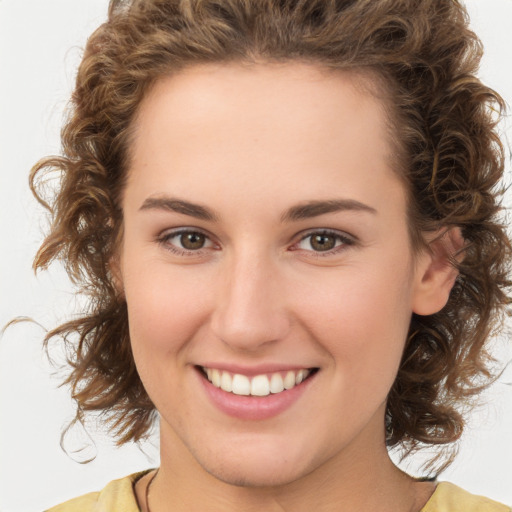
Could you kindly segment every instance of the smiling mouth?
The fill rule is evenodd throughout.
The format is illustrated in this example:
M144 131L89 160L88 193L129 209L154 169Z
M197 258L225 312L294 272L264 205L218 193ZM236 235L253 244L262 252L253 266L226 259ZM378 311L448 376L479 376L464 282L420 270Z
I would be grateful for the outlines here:
M319 368L311 368L295 370L291 370L284 372L276 372L258 375L251 377L241 374L232 374L231 372L199 366L197 367L206 379L214 386L225 391L236 395L249 396L267 396L271 394L277 394L291 389L297 386L317 372Z

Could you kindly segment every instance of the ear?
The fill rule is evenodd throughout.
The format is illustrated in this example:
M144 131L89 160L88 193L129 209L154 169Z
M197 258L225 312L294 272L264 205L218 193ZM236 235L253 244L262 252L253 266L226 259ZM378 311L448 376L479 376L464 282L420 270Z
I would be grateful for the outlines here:
M459 227L441 229L433 235L428 235L428 249L424 250L417 258L415 273L415 280L412 309L417 315L430 315L438 312L446 305L452 288L458 275L458 271L453 263L463 261L464 240Z

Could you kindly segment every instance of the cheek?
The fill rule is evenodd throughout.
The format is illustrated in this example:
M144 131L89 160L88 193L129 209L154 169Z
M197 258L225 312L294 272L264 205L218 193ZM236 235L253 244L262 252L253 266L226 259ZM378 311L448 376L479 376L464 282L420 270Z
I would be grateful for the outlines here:
M124 275L124 286L128 310L131 340L135 352L145 351L150 348L152 353L161 355L165 352L176 352L194 335L204 319L208 290L212 289L206 276L197 276L197 269L189 268L178 272L171 266L158 261L146 262L141 265L135 261L132 266L127 262Z
M390 386L395 378L401 358L411 318L410 299L410 284L408 276L404 271L392 272L386 267L372 271L365 267L365 271L358 272L356 268L348 269L327 282L302 291L306 300L301 303L302 317L306 318L314 337L331 355L336 366L342 367L341 378L347 378L359 385L381 386L386 382Z

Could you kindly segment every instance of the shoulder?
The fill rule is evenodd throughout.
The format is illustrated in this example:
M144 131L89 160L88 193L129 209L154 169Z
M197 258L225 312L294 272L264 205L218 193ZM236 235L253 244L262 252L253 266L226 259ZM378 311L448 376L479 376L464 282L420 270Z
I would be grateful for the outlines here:
M512 512L511 508L490 499L481 496L477 496L470 493L453 484L446 482L441 482L437 487L434 493L421 512Z
M121 479L115 480L106 485L104 489L98 492L92 492L65 502L46 511L47 512L139 512L139 508L137 502L134 492L134 483L149 471L136 473Z

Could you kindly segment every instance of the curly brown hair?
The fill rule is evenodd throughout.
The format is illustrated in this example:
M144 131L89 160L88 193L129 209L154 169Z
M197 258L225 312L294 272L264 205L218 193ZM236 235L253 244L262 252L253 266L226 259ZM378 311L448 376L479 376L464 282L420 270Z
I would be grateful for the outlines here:
M400 155L399 171L408 192L409 223L413 246L425 248L424 233L444 227L460 226L465 242L463 262L452 261L459 273L446 307L432 316L413 315L400 369L388 398L386 421L388 446L403 446L410 451L424 445L451 445L462 433L464 422L463 407L493 380L492 361L487 350L488 340L502 325L509 299L511 246L500 211L503 190L499 189L504 167L504 150L496 132L496 124L505 104L498 94L481 83L476 76L482 52L481 42L469 28L466 10L457 0L111 0L108 20L90 36L79 70L67 120L62 132L63 156L44 158L31 171L31 186L37 198L51 210L53 224L34 261L35 269L45 268L55 259L62 260L72 281L91 299L85 315L55 328L45 338L64 340L71 368L67 381L77 404L77 419L82 421L85 411L100 411L119 444L145 437L154 420L155 410L137 374L130 346L126 303L115 287L109 268L123 234L120 201L129 164L133 121L143 98L157 79L198 63L263 60L267 62L297 60L312 62L324 67L368 73L380 79L390 99L389 120ZM43 200L45 177L53 171L59 172L60 186L51 201Z

